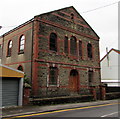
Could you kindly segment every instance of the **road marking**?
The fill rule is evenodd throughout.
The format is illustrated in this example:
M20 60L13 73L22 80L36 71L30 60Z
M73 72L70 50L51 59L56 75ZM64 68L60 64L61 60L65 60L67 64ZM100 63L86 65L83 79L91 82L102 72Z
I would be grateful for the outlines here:
M113 115L119 112L115 112L108 114L101 116L102 117L107 117L111 115Z
M6 118L4 119L10 119L18 118L22 117L20 118L25 117L35 116L42 115L49 114L61 112L69 111L76 110L85 109L99 107L113 105L118 104L120 103L112 103L110 104L104 104L93 106L89 106L76 108L68 109L59 110L48 112L44 112L33 114L29 114L18 116L17 116Z

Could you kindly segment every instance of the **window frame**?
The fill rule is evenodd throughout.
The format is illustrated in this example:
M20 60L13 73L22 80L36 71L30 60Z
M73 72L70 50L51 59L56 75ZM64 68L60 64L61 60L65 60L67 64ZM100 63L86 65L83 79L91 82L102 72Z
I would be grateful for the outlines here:
M51 31L49 38L49 50L53 52L58 52L58 38L56 33L52 32ZM54 37L51 35L54 35L55 38L51 38ZM52 41L50 40L54 40L54 42Z
M92 85L94 77L94 73L93 70L88 70L88 80L90 87Z
M78 43L79 43L79 56L82 60L83 52L82 45L82 41L80 39Z
M93 48L91 43L88 43L87 46L87 55L88 59L92 60L93 58Z
M8 41L7 52L7 57L9 57L13 54L12 53L13 41L11 40ZM11 47L10 48L10 46L11 46Z
M18 52L19 54L23 54L25 49L25 36L23 33L19 38L19 51ZM21 50L22 45L23 47ZM23 36L24 38L22 38ZM22 42L23 40L24 42Z
M77 46L77 38L75 36L71 36L70 43L70 54L73 56L77 56L77 51L78 53L77 49L78 51ZM73 41L74 39L75 41L76 42ZM74 47L74 45L75 45L75 46Z
M21 71L25 71L24 70L22 65L19 65L17 68L17 70ZM19 69L20 66L22 69L22 70Z
M58 67L56 67L50 66L49 69L49 85L52 86L57 86L58 82ZM54 75L50 74L52 73L53 73L54 71ZM51 79L54 77L54 80ZM53 72L51 72L52 70Z
M68 37L66 35L64 38L64 53L67 54L69 53L69 44L68 46L69 42Z

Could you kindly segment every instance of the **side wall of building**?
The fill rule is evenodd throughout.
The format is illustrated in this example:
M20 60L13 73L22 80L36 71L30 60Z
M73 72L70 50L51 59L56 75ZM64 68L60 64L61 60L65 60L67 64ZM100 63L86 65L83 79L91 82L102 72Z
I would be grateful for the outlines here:
M31 58L32 50L32 23L30 22L24 25L20 26L14 30L7 33L2 36L2 45L3 49L2 54L2 64L3 64L16 69L20 66L24 67L23 68L23 72L24 71L28 79L31 81L31 64L32 58L31 60L32 56ZM20 38L23 34L25 37L24 51L23 53L19 53L19 49L20 41L19 43ZM8 51L8 45L9 41L12 41L11 55L9 56L7 55Z
M119 74L118 70L119 68L118 60L119 56L119 52L118 54L115 50L114 52L114 49L110 49L112 50L106 55L106 58L105 56L101 62L101 82L105 84L107 84L108 88L107 89L108 92L113 90L115 91L118 89L115 87L120 87L120 82L118 77L120 76L118 76Z
M118 65L119 67L118 62L118 56L119 54L112 50L108 55L108 56L105 57L101 62L101 79L104 80L118 80Z

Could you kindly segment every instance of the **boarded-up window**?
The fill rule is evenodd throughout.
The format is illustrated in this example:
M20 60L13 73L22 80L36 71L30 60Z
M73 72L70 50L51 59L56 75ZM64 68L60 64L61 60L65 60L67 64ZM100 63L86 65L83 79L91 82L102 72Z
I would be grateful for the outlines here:
M17 69L21 71L23 71L23 67L20 65Z
M64 52L67 53L68 53L68 37L65 36L64 43Z
M50 67L49 78L49 84L52 85L57 85L58 73L58 68L56 67Z
M70 53L73 55L77 55L77 39L76 38L72 36L70 40Z
M8 43L8 45L7 56L11 56L12 48L12 42L11 39Z
M50 50L58 52L57 51L57 35L55 33L51 33L50 36Z
M88 78L89 84L91 84L93 80L93 71L89 70L88 73Z
M79 57L82 58L82 41L79 41Z
M87 46L88 58L91 59L92 59L92 46L89 42Z

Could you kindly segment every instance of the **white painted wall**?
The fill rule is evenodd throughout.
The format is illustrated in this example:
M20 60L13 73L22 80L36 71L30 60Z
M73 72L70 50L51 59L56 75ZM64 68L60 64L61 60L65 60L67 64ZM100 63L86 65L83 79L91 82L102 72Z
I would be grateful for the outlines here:
M119 66L118 62L118 58L119 54L116 52L112 50L109 54L108 57L109 57L109 61L106 56L101 62L101 80L102 78L101 82L105 82L109 85L107 86L118 86L118 82L117 84L118 80L118 66ZM106 79L107 81L108 82L105 81Z

